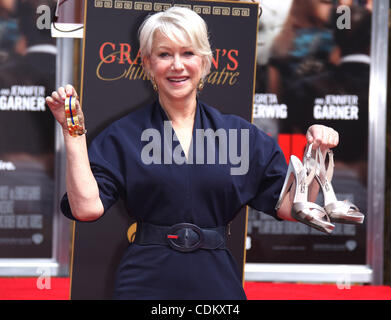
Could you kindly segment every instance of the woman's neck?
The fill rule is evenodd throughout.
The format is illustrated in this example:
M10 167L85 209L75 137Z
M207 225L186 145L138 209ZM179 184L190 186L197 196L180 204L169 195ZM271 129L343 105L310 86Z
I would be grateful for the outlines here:
M161 105L166 113L169 119L175 124L179 125L184 124L189 122L187 121L193 121L195 114L197 101L196 101L195 97L191 97L183 99L168 99L159 95L159 101Z

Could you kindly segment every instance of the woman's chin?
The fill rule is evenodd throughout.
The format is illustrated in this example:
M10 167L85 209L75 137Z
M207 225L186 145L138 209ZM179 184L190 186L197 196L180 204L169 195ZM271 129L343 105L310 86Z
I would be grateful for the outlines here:
M196 96L196 90L190 90L187 88L176 88L172 90L168 90L167 92L163 93L161 92L160 94L164 95L166 98L174 100L182 100L187 99L193 97L195 98Z

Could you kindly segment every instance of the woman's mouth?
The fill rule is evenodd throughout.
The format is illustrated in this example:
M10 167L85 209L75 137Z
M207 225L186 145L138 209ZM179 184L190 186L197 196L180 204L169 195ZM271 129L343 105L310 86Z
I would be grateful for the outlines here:
M173 83L182 83L189 79L189 77L171 77L167 78L168 80L169 81Z

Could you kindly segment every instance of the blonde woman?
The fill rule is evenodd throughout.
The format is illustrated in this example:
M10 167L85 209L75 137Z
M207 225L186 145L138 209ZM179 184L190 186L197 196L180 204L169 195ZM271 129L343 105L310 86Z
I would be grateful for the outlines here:
M202 89L203 77L208 74L212 57L206 25L202 18L189 9L174 7L166 11L149 16L140 27L139 34L143 64L157 93L156 102L137 110L112 124L95 139L87 152L85 135L74 137L69 136L63 113L64 101L68 95L77 95L72 86L57 89L47 101L55 117L63 126L65 143L67 150L67 194L60 205L67 218L83 221L92 221L100 218L119 197L123 197L128 211L138 222L135 242L129 245L118 268L114 295L114 299L246 299L236 264L226 245L227 226L241 208L247 204L279 219L291 219L289 199L285 201L278 213L274 209L285 177L287 166L281 150L274 140L246 121L236 116L222 114L214 108L197 99L197 92ZM337 145L338 136L334 130L321 126L313 126L307 135L311 141L328 148ZM219 144L214 151L214 163L208 162L208 154L210 150L206 143L194 148L200 133L205 136L207 131L231 138L225 151L220 148L223 140L214 140ZM249 150L243 157L244 166L242 172L234 171L240 164L224 154L228 149L243 150L243 146ZM173 136L171 148L166 145L167 133ZM161 143L151 144L155 138ZM145 147L150 147L149 152L145 152Z

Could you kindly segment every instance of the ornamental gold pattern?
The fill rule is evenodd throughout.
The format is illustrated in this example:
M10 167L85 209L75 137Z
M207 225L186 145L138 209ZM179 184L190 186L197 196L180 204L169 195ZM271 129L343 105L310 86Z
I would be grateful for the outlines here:
M174 5L167 3L152 2L117 0L94 0L94 4L95 8L104 8L109 9L113 8L119 10L126 10L149 11L153 11L157 12L164 11ZM232 9L229 7L209 5L189 4L178 4L177 2L174 6L185 7L191 9L197 13L201 15L214 15L233 16L250 17L250 9L241 7L232 7Z

